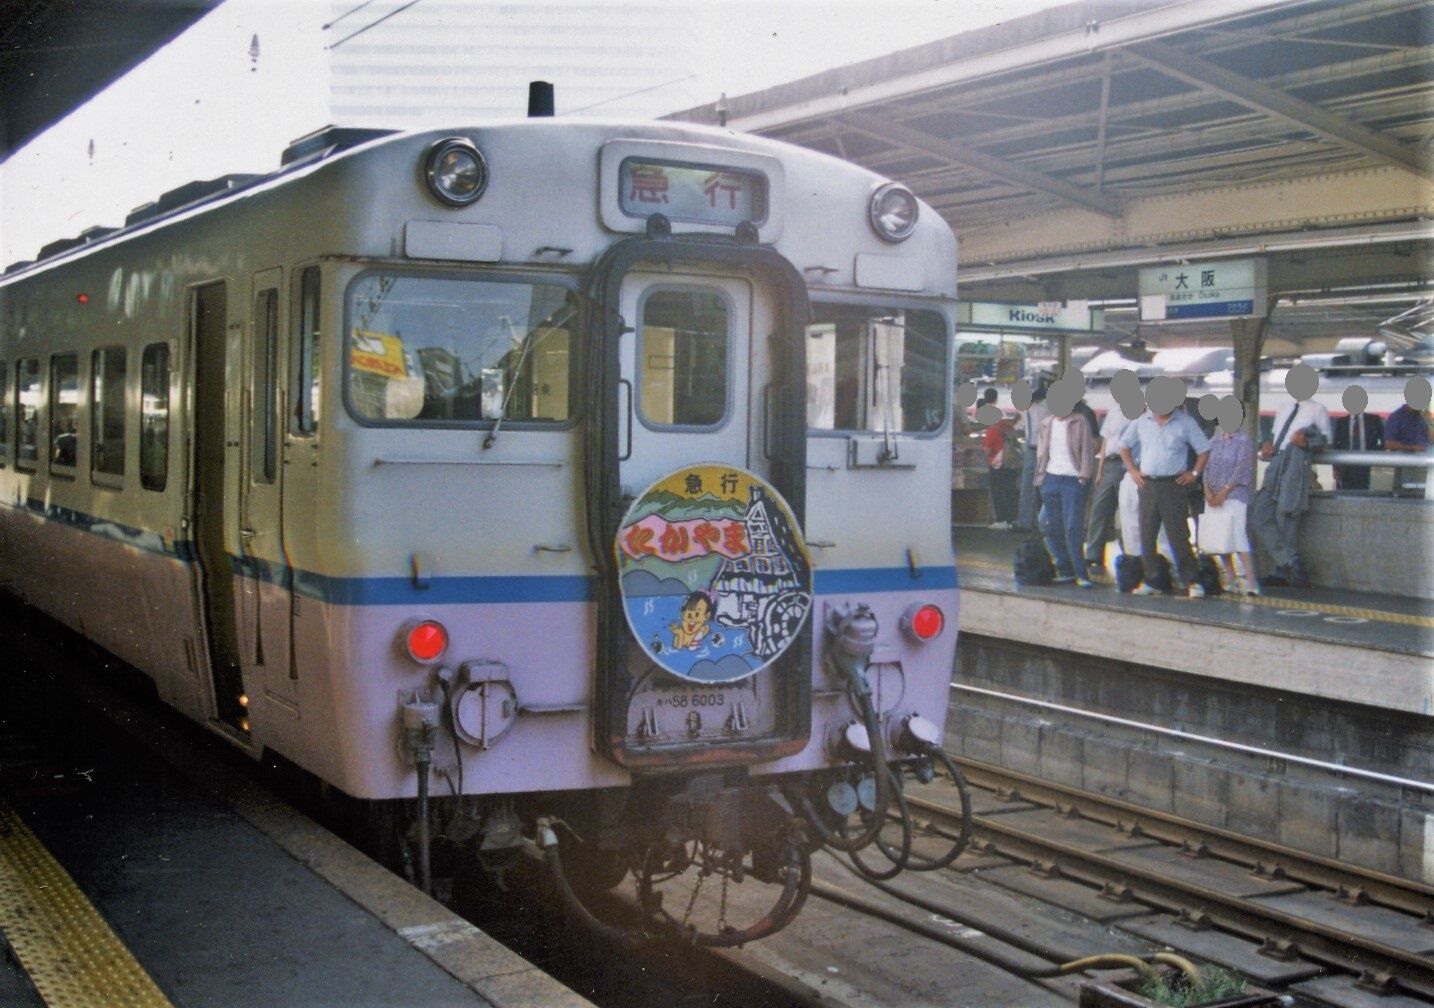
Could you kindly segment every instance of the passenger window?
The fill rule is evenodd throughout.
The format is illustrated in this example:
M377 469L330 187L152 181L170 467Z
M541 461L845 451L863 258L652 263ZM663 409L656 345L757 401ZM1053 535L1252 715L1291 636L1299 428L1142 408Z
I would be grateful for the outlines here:
M949 395L946 384L949 344L946 320L935 311L890 307L813 303L813 321L807 328L808 393L807 418L809 430L896 432L929 432L941 428Z
M17 449L16 462L18 467L34 470L38 459L38 408L41 392L40 362L37 357L17 362L16 369L15 411L17 431Z
M127 362L126 350L120 346L95 350L92 356L91 389L91 470L93 474L123 476L125 469L125 389Z
M141 362L140 473L142 487L149 490L162 491L166 488L169 448L170 369L168 343L153 343L144 348Z
M642 308L641 337L638 348L640 384L639 403L643 418L654 426L715 427L724 420L727 410L729 334L729 312L724 296L713 290L657 290L648 295Z
M251 479L256 483L272 484L275 480L277 447L276 441L278 326L278 291L272 288L261 291L256 299L251 431Z
M0 362L0 468L4 467L9 451L8 419L9 413L9 375L7 363Z
M52 356L48 404L49 412L50 461L52 468L73 468L76 464L78 449L77 414L78 408L78 357L74 353Z
M290 365L292 400L290 415L290 432L297 435L311 435L317 430L320 414L320 370L321 348L319 325L320 309L320 276L318 267L312 266L302 270L299 286L299 311L294 315L296 319Z

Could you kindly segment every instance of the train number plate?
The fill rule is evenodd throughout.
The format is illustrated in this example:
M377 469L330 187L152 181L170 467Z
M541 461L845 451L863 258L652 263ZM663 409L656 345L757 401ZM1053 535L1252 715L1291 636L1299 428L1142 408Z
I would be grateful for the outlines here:
M693 691L691 692L666 692L658 695L656 702L659 707L669 707L679 709L695 709L719 707L723 706L728 702L725 693L721 691Z

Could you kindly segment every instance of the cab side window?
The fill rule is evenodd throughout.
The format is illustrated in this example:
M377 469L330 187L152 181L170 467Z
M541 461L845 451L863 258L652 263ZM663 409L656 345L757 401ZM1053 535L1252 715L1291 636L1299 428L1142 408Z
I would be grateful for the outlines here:
M278 352L278 290L273 288L261 290L256 298L251 429L251 461L252 478L255 483L271 484L275 481L277 452L276 435Z
M299 284L299 306L294 315L295 325L290 361L291 388L290 433L295 435L312 436L317 430L320 414L320 385L319 381L321 350L319 325L320 309L320 278L318 266L310 266L302 271Z

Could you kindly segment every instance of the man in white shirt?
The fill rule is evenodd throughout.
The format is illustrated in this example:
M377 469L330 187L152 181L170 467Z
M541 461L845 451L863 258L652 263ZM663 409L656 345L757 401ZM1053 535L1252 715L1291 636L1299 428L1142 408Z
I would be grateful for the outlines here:
M1017 522L1017 528L1028 530L1036 528L1038 514L1041 506L1040 493L1034 484L1036 469L1036 449L1041 423L1050 414L1045 402L1046 391L1043 382L1034 390L1030 407L1025 411L1021 420L1024 436L1024 458L1020 478L1020 489Z

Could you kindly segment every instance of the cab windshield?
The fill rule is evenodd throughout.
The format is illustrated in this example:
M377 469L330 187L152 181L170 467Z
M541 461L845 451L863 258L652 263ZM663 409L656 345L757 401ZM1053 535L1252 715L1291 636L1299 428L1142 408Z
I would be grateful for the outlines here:
M935 432L944 422L947 398L948 328L945 319L938 311L903 307L817 303L812 304L813 322L807 327L808 427L812 430L876 432Z
M350 409L363 421L441 426L500 420L563 423L571 417L571 335L577 320L577 294L558 284L368 272L350 284L347 300L347 390Z

